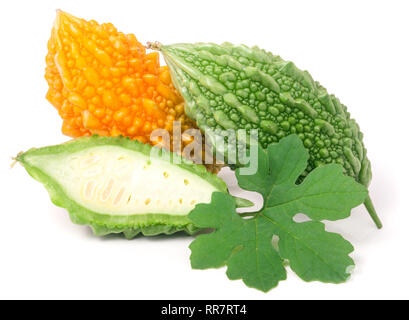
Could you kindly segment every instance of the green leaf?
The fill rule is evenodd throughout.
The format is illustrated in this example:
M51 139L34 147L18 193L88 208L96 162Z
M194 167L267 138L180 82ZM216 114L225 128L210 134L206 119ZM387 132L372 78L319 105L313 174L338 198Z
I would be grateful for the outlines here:
M265 291L271 290L271 284L275 285L287 277L279 255L272 247L272 239L273 225L257 219L245 220L235 214L234 200L231 196L221 193L213 193L210 205L200 204L191 212L189 218L202 226L216 228L216 231L210 234L201 235L189 246L192 252L191 259L191 266L197 269L216 268L228 264L227 273L230 279L242 279L249 286Z
M246 285L266 292L277 285L282 280L286 280L286 271L283 263L284 259L288 260L291 268L299 277L306 281L318 280L324 282L338 283L346 281L349 276L349 267L355 265L349 255L353 250L353 246L339 234L327 232L321 220L336 220L348 217L352 208L362 203L368 195L366 188L350 177L343 175L342 167L334 164L325 165L315 169L297 186L296 182L307 166L308 154L297 135L289 135L277 144L271 145L265 150L259 148L258 167L257 173L251 176L242 175L238 169L236 175L241 188L262 193L265 206L250 219L243 219L236 212L234 198L227 194L213 192L211 204L199 204L189 215L189 219L199 227L215 229L213 233L201 235L190 245L192 267L196 269L216 268L227 265L227 276L231 279L242 279ZM292 218L299 213L305 213L312 221L298 223ZM277 251L273 246L272 240L274 235L279 238Z

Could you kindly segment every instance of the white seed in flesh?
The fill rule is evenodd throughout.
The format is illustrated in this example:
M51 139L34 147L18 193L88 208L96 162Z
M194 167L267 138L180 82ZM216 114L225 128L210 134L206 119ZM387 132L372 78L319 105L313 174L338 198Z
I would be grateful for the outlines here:
M101 200L106 202L111 194L112 189L115 181L111 178L108 182L108 183L104 189L101 195Z
M93 180L91 180L87 182L84 189L84 198L88 200L92 200L93 198L93 193L95 189L95 181Z
M125 191L125 187L122 187L116 196L113 202L113 204L114 206L119 205L120 202L123 196Z

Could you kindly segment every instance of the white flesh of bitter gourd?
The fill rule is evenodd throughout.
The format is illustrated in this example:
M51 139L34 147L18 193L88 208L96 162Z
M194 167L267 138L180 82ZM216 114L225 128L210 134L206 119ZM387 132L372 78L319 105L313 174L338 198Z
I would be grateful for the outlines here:
M43 183L49 192L52 200L56 205L66 208L75 223L90 225L97 235L123 232L129 239L141 232L146 235L153 235L161 233L172 233L183 230L191 234L198 230L187 218L188 213L199 203L210 203L212 192L227 192L225 183L215 175L206 171L204 167L185 161L178 164L166 157L174 159L175 155L163 150L123 138L98 137L94 136L74 140L65 144L37 149L32 149L18 156L17 159L33 177ZM156 155L152 155L152 148L156 149Z

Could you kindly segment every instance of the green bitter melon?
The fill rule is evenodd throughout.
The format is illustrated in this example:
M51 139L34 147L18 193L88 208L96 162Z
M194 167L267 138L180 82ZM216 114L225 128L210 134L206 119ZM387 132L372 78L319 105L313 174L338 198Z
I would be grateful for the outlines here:
M363 136L356 121L351 118L345 106L333 95L328 94L327 90L312 78L308 72L300 70L292 63L257 47L250 47L226 43L219 45L208 43L165 45L156 43L150 46L162 52L171 71L173 81L184 97L186 114L197 122L199 128L208 133L217 133L227 129L259 130L258 141L264 148L295 132L301 139L311 155L305 175L316 167L326 163L338 163L343 166L345 173L353 177L359 182L368 187L372 177L371 168L363 142ZM364 204L379 229L382 225L369 197Z
M186 216L199 203L207 203L211 201L211 195L214 191L227 192L226 184L214 174L207 172L204 166L194 164L179 157L179 162L175 161L177 156L170 152L121 137L102 137L94 136L75 139L64 144L30 150L17 156L16 160L21 163L32 177L44 184L49 193L53 203L68 210L71 220L75 223L91 226L96 235L104 235L110 233L122 233L128 238L132 238L139 233L146 235L169 234L182 230L191 235L198 230ZM237 198L238 206L250 206L248 201Z

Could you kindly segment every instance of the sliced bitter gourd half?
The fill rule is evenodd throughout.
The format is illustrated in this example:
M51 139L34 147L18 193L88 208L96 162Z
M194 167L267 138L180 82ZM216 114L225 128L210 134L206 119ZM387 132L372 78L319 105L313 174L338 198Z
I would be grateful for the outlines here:
M225 183L217 176L206 171L204 167L183 160L180 164L173 160L176 155L160 149L121 137L105 137L93 136L78 139L59 145L30 150L17 156L16 160L20 162L32 177L44 184L54 204L67 209L73 222L78 224L89 225L97 236L112 233L123 233L129 239L140 233L145 235L170 234L182 230L190 234L195 233L198 229L188 220L187 215L198 203L210 203L211 195L214 191L228 192Z

